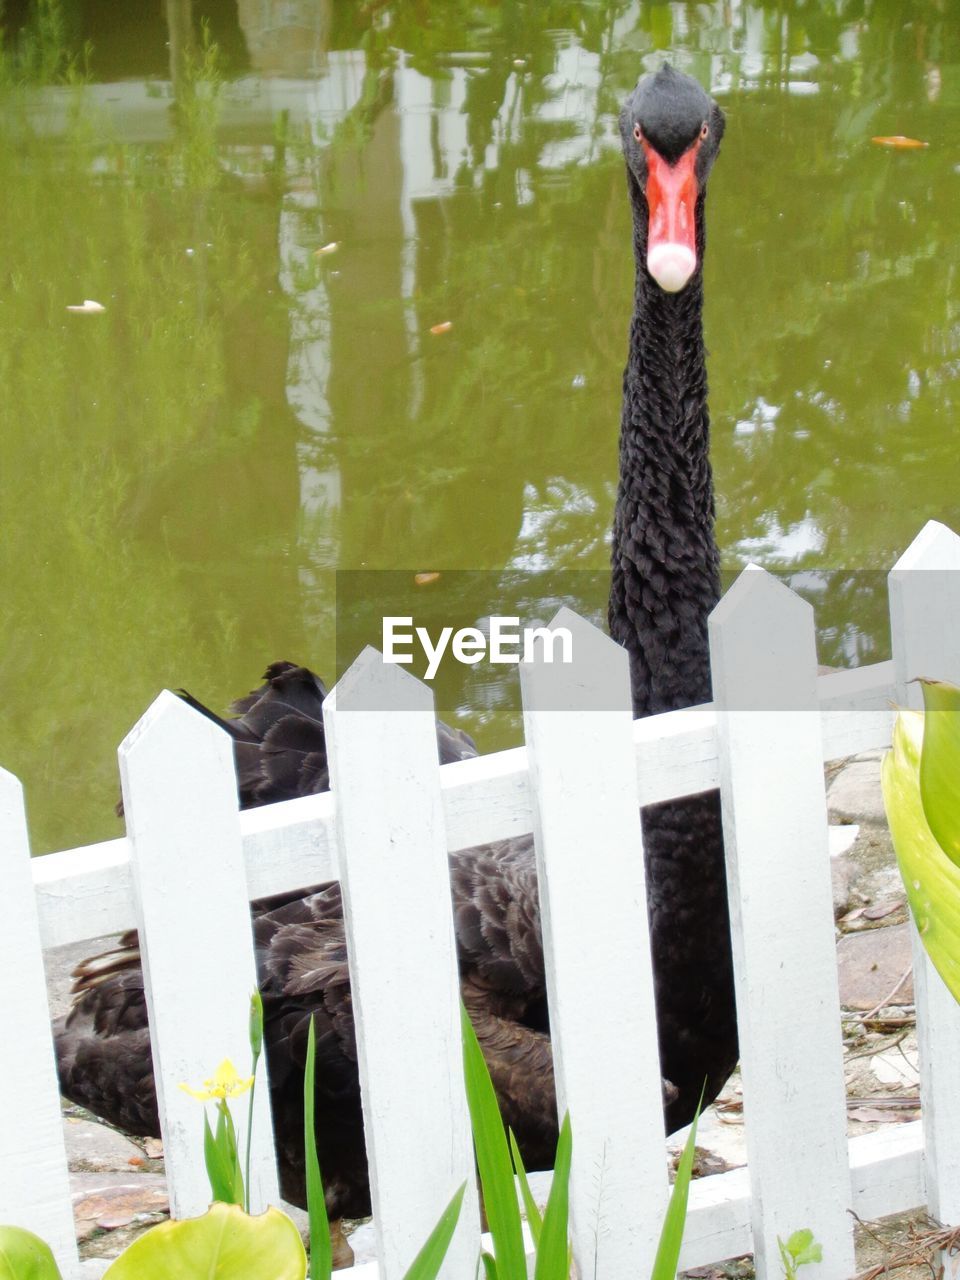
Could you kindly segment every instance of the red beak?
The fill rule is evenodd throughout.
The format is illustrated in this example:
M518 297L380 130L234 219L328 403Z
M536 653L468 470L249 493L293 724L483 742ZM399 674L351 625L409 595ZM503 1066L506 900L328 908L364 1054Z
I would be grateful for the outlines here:
M648 170L646 197L649 211L647 269L663 290L674 293L684 288L696 269L695 211L697 192L695 166L700 144L699 140L671 166L644 140L643 144Z

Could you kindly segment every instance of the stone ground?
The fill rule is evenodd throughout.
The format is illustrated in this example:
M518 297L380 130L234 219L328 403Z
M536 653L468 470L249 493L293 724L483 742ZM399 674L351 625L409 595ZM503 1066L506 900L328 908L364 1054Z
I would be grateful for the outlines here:
M849 1135L916 1118L919 1112L907 910L883 813L879 779L879 750L828 766L827 777L839 973L846 1058ZM84 1258L114 1257L132 1238L168 1214L161 1145L153 1140L129 1139L66 1102L63 1117L78 1234ZM698 1135L699 1169L705 1175L746 1163L740 1082L736 1075L701 1119ZM80 958L96 953L96 943L87 942L47 953L47 979L54 1017L68 1006L70 971ZM916 1218L889 1221L872 1231L863 1230L857 1265L871 1267L916 1231ZM350 1238L359 1262L374 1257L372 1224L358 1224ZM719 1268L698 1269L696 1276L734 1279L750 1272L749 1261L738 1260ZM685 1134L671 1138L672 1148L678 1152Z

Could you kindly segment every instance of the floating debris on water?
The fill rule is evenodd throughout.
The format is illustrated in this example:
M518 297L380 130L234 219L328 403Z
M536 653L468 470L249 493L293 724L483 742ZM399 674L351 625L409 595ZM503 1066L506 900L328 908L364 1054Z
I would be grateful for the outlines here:
M930 143L901 135L892 135L890 136L877 136L870 138L873 144L895 149L916 149L929 147Z

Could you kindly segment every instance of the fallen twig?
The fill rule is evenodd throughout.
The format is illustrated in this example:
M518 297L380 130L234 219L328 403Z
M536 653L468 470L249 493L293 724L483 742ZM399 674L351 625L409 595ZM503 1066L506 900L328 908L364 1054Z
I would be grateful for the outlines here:
M944 1270L942 1263L934 1263L935 1254L946 1253L949 1257L960 1250L960 1227L944 1227L936 1222L929 1231L918 1231L915 1225L911 1225L909 1242L889 1252L884 1260L857 1274L853 1280L875 1280L891 1271L911 1266L923 1266L928 1268L935 1280L941 1280ZM852 1210L848 1210L860 1227L876 1241L886 1253L888 1246L880 1234Z
M864 1014L855 1016L850 1020L865 1023L871 1020L888 1004L910 975L912 971L912 961L906 968L892 989L874 1007ZM890 1021L888 1018L883 1021Z

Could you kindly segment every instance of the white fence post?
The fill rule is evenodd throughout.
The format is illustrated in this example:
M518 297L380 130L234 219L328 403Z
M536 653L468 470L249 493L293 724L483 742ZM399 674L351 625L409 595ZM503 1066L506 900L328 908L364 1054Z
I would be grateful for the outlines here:
M3 1118L0 1124L0 1223L22 1226L46 1239L67 1274L74 1275L79 1267L43 964L21 784L13 775L0 768L0 881L3 887L4 915L0 936L0 1021L3 1031L0 1059L0 1097L3 1101Z
M546 661L542 644L535 663L521 665L525 733L528 748L552 1041L560 1111L569 1110L572 1128L571 1223L579 1275L604 1280L650 1274L667 1197L660 1068L658 1052L627 652L569 609L561 609L550 625L571 632L573 662Z
M823 1246L823 1262L808 1274L838 1280L854 1273L845 1097L826 814L813 614L811 607L760 569L744 571L710 617L710 636L736 980L755 1258L759 1280L781 1272L777 1239L808 1227Z
M469 1118L463 1079L458 978L432 692L368 647L325 699L323 710L336 812L341 876L371 1191L382 1280L398 1280L418 1252L456 1188L466 1180L467 1192L456 1233L443 1267L444 1277L473 1278L479 1250L479 1220Z
M224 1058L230 1058L242 1076L248 1073L250 1054L248 1038L249 1001L257 981L242 851L232 750L229 735L170 692L162 692L118 749L137 907L139 936L172 1215L179 1218L203 1213L211 1200L203 1154L203 1118L200 1104L177 1087L183 1081L198 1088ZM251 1157L250 1207L255 1213L278 1200L278 1192L265 1061L260 1062ZM246 1151L246 1096L232 1106L242 1149Z
M930 520L889 574L892 643L898 699L903 705L922 707L922 694L915 678L927 677L960 683L960 538L943 524ZM956 1065L960 1058L960 1009L926 955L914 928L913 933L914 983L920 1063L920 1085L924 1135L927 1194L931 1214L944 1223L960 1223L960 1091L957 1087Z

